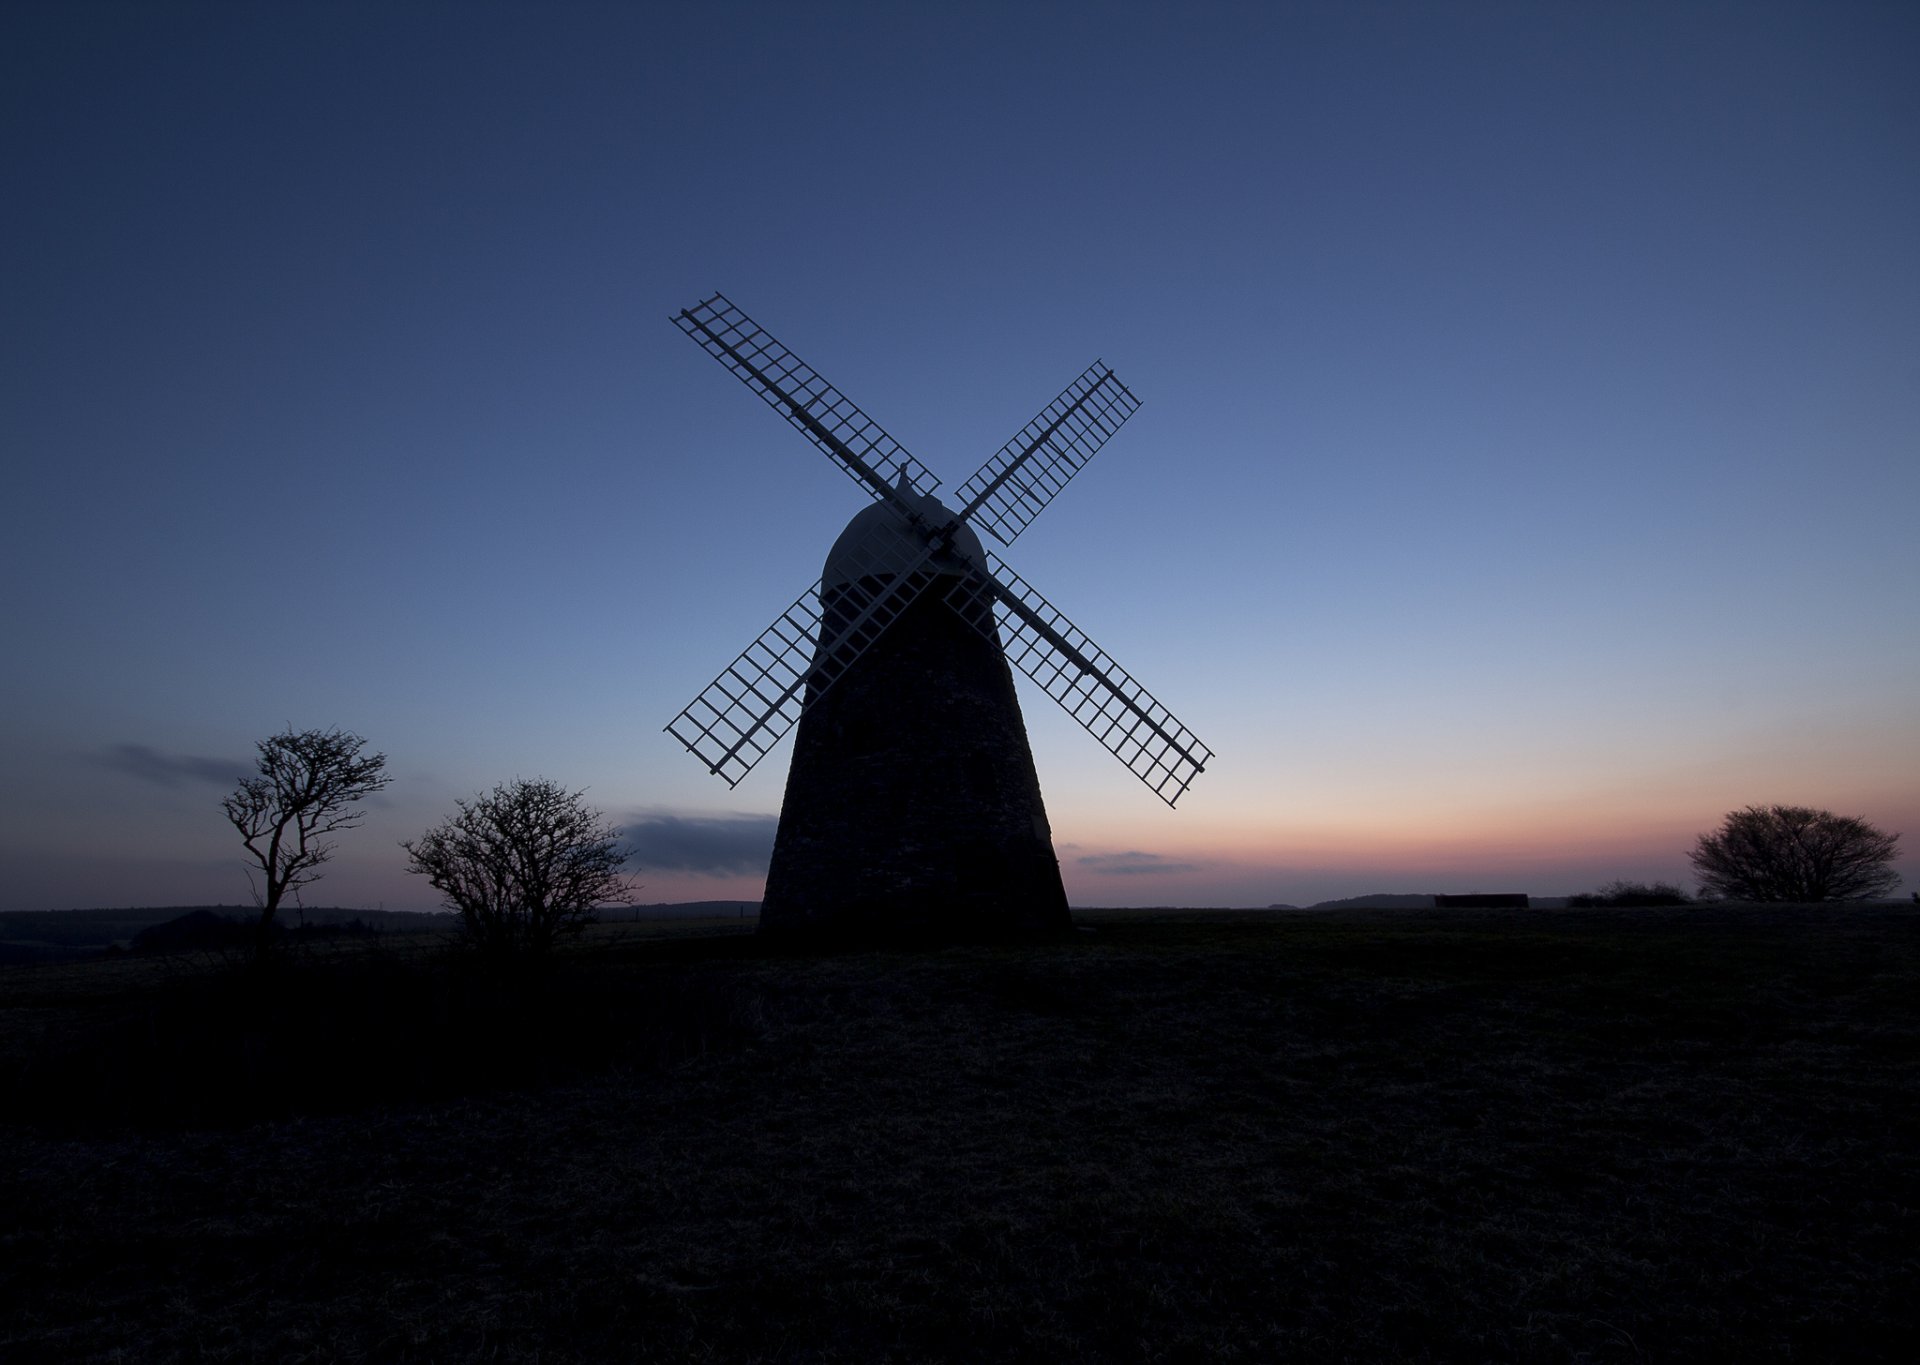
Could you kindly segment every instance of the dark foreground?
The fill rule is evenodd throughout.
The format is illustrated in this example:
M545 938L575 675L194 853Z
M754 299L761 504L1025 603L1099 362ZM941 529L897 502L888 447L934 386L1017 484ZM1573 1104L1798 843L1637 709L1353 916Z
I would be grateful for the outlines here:
M1909 1359L1920 1278L1920 919L1895 912L1798 911L1358 912L1235 917L1083 915L1098 931L1057 946L768 957L729 937L600 945L568 965L565 991L537 997L575 1037L577 1066L542 1068L463 1005L459 987L388 961L380 987L300 986L351 990L413 1068L369 1055L365 1096L340 1079L340 1052L371 1048L367 1034L309 1001L321 1039L289 1040L260 1024L214 1062L261 1098L203 1110L160 1103L151 1072L178 1065L185 1094L210 1082L164 1034L220 993L184 967L86 980L19 969L0 975L1 1039L20 1109L0 1129L0 1357L25 1360L1758 1360ZM513 1089L454 1063L461 1028L501 1054ZM316 1067L313 1104L272 1072ZM438 1001L415 1012L380 994L401 987ZM103 1028L139 1065L115 1069Z

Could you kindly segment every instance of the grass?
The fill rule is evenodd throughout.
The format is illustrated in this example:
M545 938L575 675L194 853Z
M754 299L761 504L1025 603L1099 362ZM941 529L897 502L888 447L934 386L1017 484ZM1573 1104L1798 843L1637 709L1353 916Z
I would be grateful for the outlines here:
M233 1101L195 1110L163 1065L181 1035L215 1036L236 989L210 968L116 963L0 974L0 1049L23 1104L6 1126L0 1353L17 1360L1512 1360L1516 1361L1906 1359L1920 1284L1920 920L1900 912L1814 909L1080 916L1096 931L1048 945L774 955L733 931L596 939L546 983L487 996L426 955L308 964L252 1056L271 1059ZM574 1043L570 1065L537 1064L555 1043ZM147 1069L111 1063L114 1038ZM499 1065L458 1061L485 1042Z

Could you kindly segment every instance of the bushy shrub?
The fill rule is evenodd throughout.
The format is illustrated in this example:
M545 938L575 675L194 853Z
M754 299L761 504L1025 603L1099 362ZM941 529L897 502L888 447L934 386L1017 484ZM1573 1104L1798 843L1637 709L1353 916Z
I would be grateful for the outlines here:
M459 911L468 944L487 958L502 963L537 960L593 922L597 906L631 903L631 890L621 870L627 858L615 830L574 791L542 778L503 783L471 802L457 801L458 812L416 840L402 842L412 873L426 876L449 908Z
M1727 814L1720 830L1700 836L1690 856L1706 894L1739 901L1811 903L1850 900L1869 900L1888 895L1900 885L1901 876L1891 869L1900 836L1880 830L1863 819L1812 808L1776 805L1750 807Z

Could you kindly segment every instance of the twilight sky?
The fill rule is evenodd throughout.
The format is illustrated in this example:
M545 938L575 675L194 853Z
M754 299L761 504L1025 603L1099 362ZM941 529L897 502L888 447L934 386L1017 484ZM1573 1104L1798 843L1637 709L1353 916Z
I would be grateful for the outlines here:
M629 829L645 901L758 896L791 740L731 792L660 728L806 585L862 494L666 319L721 289L956 486L1096 356L1111 364L1145 406L1005 556L1219 753L1172 812L1022 678L1021 691L1070 896L1076 904L1295 904L1376 890L1572 892L1618 875L1690 880L1684 849L1731 808L1769 800L1830 807L1904 833L1907 890L1920 884L1920 17L1909 3L1707 4L117 4L15 1L0 11L0 309L6 317L0 378L0 909L245 901L238 842L216 805L266 733L342 724L388 754L394 781L308 902L430 908L397 847L477 790L519 775L567 782Z

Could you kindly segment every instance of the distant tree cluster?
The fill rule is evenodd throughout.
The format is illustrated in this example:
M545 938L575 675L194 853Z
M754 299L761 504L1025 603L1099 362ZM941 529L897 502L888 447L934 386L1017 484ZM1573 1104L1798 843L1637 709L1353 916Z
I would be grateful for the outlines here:
M1899 886L1901 878L1891 869L1899 836L1881 831L1863 819L1836 815L1829 811L1786 805L1753 806L1727 814L1720 829L1700 836L1689 856L1706 895L1740 901L1809 903L1873 899L1887 895Z
M541 956L591 923L598 906L631 902L617 830L583 802L584 794L543 779L509 782L458 806L458 812L416 840L403 841L411 872L426 876L460 918L468 941L490 958ZM262 953L274 942L275 915L286 895L315 880L336 846L325 837L360 824L360 802L388 786L384 754L364 754L365 739L342 729L289 730L258 742L258 775L243 779L221 805L258 871L254 892L262 913L253 938Z

